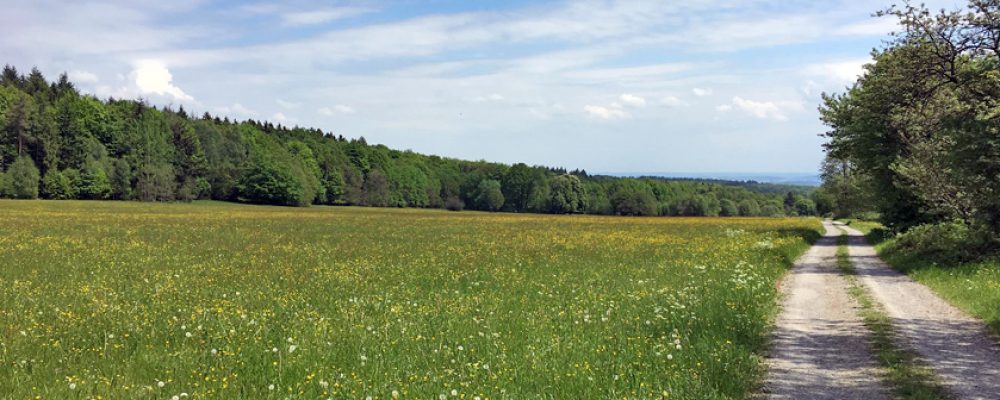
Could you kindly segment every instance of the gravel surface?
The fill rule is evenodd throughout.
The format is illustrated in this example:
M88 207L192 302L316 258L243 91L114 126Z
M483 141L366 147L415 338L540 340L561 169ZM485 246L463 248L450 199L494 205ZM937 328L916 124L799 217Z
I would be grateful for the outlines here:
M809 251L798 260L790 274L783 282L783 309L777 320L771 344L772 348L768 361L769 372L760 397L775 399L854 399L877 400L890 398L879 378L878 370L871 354L868 332L857 312L857 304L848 294L848 284L837 268L837 238L841 233L828 222L823 222L827 232Z
M841 226L850 235L849 242L850 259L857 271L859 278L872 294L873 298L883 306L901 337L898 344L916 352L924 363L934 371L945 388L958 399L1000 399L1000 348L983 323L947 303L926 287L893 270L878 258L875 251L860 232L849 227Z

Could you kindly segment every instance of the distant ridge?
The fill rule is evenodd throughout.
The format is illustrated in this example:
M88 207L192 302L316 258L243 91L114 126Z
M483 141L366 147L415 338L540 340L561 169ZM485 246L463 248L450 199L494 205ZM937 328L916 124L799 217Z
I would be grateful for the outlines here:
M822 181L818 173L785 173L773 172L749 173L727 172L620 172L614 173L602 172L598 174L617 177L657 177L681 179L710 180L735 181L767 183L786 185L794 185L818 187Z

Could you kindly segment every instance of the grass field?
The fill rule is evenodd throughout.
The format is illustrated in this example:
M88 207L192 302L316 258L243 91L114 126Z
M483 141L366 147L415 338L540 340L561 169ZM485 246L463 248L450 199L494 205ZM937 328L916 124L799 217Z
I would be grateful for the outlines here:
M776 281L821 227L816 219L642 218L461 213L419 210L311 207L306 209L239 205L223 203L161 204L102 202L0 201L0 394L12 399L343 398L495 399L504 398L741 398L759 381L761 352L775 308Z

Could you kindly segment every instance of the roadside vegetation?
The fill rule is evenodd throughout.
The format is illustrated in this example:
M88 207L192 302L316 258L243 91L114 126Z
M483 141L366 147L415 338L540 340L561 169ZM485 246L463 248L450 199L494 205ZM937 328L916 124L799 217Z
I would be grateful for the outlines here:
M432 210L343 207L288 208L216 202L158 204L130 202L0 200L0 283L0 392L11 398L173 398L337 398L629 398L733 399L745 397L761 376L761 354L776 307L776 281L819 234L820 225L815 218L633 218L449 212Z

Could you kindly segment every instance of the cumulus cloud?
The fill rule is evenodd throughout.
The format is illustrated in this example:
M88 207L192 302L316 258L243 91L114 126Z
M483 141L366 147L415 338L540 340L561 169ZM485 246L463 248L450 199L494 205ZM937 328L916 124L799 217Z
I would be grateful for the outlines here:
M241 116L251 116L256 114L256 112L252 110L247 108L239 103L235 103L230 106L223 106L215 108L216 112L224 114L236 115Z
M739 110L750 116L761 119L766 119L780 121L784 121L788 119L785 110L798 110L802 108L802 104L795 102L758 101L746 99L738 96L734 96L731 104L725 104L717 106L716 110L722 112L728 112L734 110Z
M72 82L81 83L95 83L99 81L99 79L97 75L93 73L85 71L77 70L72 71L68 72L68 76Z
M703 97L711 95L713 93L712 89L701 88L697 88L697 87L692 89L692 93L697 96L699 97Z
M619 96L619 100L624 103L630 106L637 107L644 107L646 104L646 100L642 97L626 93Z
M276 112L278 113L273 114L272 118L277 121L282 122L287 122L288 118L285 114L281 112Z
M317 112L324 115L331 116L338 114L355 114L356 110L352 107L343 104L339 104L332 107L323 107L318 109Z
M613 105L609 107L590 105L584 106L584 110L592 117L608 120L621 119L630 118L629 114L620 108L620 104L617 108L614 103Z
M667 107L675 107L687 105L687 103L675 96L670 95L664 97L660 100L660 104Z
M474 101L479 102L497 102L505 100L504 96L497 93L493 93L486 96L480 96L475 98Z
M130 76L141 94L153 94L165 96L169 96L176 100L183 101L192 101L195 99L183 91L172 83L173 77L169 70L163 62L156 60L142 60L135 63L134 68Z

